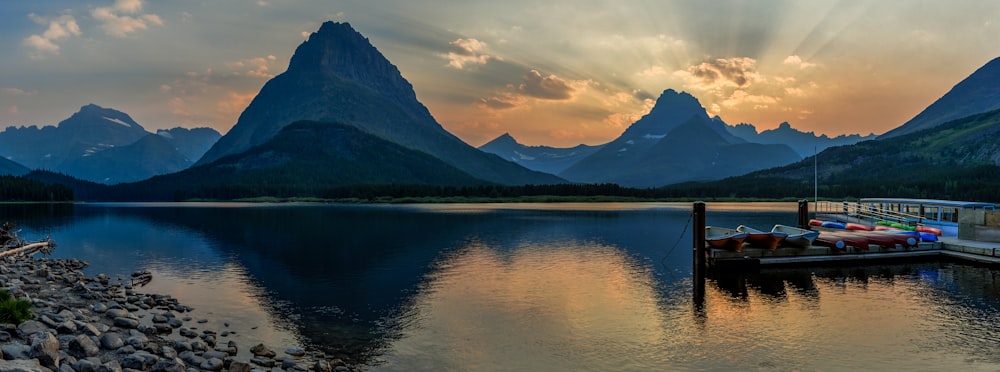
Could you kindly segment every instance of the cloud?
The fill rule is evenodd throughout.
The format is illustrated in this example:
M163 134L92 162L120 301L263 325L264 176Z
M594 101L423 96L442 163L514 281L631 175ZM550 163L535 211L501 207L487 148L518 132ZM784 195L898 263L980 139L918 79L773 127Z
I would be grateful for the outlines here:
M40 25L48 25L44 33L31 35L22 40L22 45L30 49L29 53L29 57L36 60L45 58L47 56L59 54L60 46L55 42L74 36L78 36L82 34L79 26L73 16L69 14L64 14L52 19L46 18L32 13L28 15L31 20Z
M17 115L19 111L18 107L15 105L11 105L13 106L9 106L7 110L7 113L13 115Z
M524 98L519 96L513 95L508 93L506 94L500 94L494 97L482 98L476 104L480 107L491 111L512 109L518 106L517 105L524 102Z
M474 38L465 39L459 38L454 41L449 43L449 52L443 56L450 61L447 66L461 70L465 68L466 64L475 64L484 65L493 57L487 54L483 53L487 49L487 44Z
M721 58L689 67L684 70L675 71L674 75L680 77L685 81L688 88L704 90L716 90L726 88L745 88L752 84L757 76L756 69L756 60L748 57L738 57L734 58Z
M275 76L269 70L272 64L276 61L276 57L273 55L269 55L266 57L257 57L226 63L227 66L235 70L244 70L241 72L237 72L237 74L243 73L249 76L268 79Z
M572 85L577 85L572 82L560 78L555 75L543 76L536 70L532 70L524 75L523 82L519 85L518 90L524 94L532 97L549 100L567 100L572 98L577 89Z
M149 25L164 25L162 20L157 14L141 13L143 5L142 0L116 0L115 4L110 7L100 7L92 9L90 14L96 20L101 23L101 27L107 35L118 37L125 37L132 33L142 30L148 29Z
M786 58L783 62L783 64L796 66L803 70L817 66L813 63L804 62L798 55L791 55Z
M10 87L6 88L4 88L1 90L5 95L18 96L30 96L34 94L34 92L29 92L22 89Z

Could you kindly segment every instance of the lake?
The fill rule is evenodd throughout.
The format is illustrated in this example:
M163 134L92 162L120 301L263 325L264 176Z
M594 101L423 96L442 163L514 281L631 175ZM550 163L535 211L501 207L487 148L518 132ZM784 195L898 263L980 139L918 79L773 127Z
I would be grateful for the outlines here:
M154 204L0 205L5 219L19 223L24 239L53 238L58 245L52 257L76 257L89 261L88 276L102 273L121 278L144 268L153 272L153 281L139 291L168 294L197 309L190 316L210 320L204 327L229 328L244 350L259 339L275 349L302 345L365 364L374 370L1000 370L1000 269L936 260L872 266L842 266L767 269L755 274L713 273L709 279L703 304L692 301L691 203L495 204L371 205L168 203ZM708 203L707 224L722 226L747 225L761 229L795 222L796 203Z

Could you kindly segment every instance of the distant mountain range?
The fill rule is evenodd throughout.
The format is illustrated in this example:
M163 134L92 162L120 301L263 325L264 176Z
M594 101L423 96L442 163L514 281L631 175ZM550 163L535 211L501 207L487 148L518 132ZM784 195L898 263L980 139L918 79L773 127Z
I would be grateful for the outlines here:
M957 84L948 92L912 119L900 126L883 134L878 138L889 138L915 132L920 130L932 128L950 121L993 110L1000 109L1000 58L996 58L981 67Z
M497 155L504 159L511 161L533 170L554 174L559 174L570 166L600 149L604 145L590 146L582 144L571 148L558 148L546 146L528 146L520 144L510 134L506 133L479 147L481 151Z
M225 156L238 154L270 140L285 126L300 120L343 123L408 148L427 153L467 173L474 178L500 184L546 184L566 182L556 176L528 169L475 149L442 128L418 100L411 86L394 66L365 38L346 23L327 22L296 49L287 70L268 81L241 115L236 125L198 161L197 165L207 165Z
M0 133L0 156L31 169L43 169L63 173L80 179L107 184L137 181L156 175L179 171L193 164L193 160L205 152L211 144L220 137L219 133L209 128L161 130L156 134L148 132L128 115L119 111L90 104L83 107L69 118L54 126L9 127Z
M786 144L802 157L807 157L833 146L850 145L862 141L875 139L877 135L873 134L862 136L858 134L842 135L831 138L824 134L818 136L813 132L803 132L793 128L788 122L782 122L778 128L763 131L758 133L756 127L751 124L744 123L733 126L727 126L727 130L734 135L752 143L771 144Z
M1000 89L1000 59L994 59L968 77L906 124L881 136L877 140L860 142L853 145L833 147L793 164L759 171L718 181L670 186L678 195L699 196L712 194L759 197L806 197L816 192L823 197L906 197L946 199L995 201L1000 193L1000 140Z
M627 186L659 186L676 182L717 179L774 166L787 164L832 146L852 144L876 136L844 135L833 138L798 131L785 122L777 128L759 133L752 124L729 126L718 117L710 119L698 100L689 94L668 89L660 97L651 112L632 125L618 138L604 145L591 146L581 145L570 148L556 148L545 146L527 146L520 144L509 134L505 134L480 147L482 151L492 153L531 169L556 174L574 182L601 183L617 183ZM682 131L673 132L693 117L703 128L691 126ZM786 146L795 152L784 151ZM772 147L759 145L777 145Z

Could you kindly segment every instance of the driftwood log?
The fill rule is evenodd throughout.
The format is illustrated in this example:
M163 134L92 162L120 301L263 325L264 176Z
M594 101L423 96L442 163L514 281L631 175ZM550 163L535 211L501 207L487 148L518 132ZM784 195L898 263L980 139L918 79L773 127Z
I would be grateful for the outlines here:
M15 248L0 252L0 258L16 255L22 254L27 255L33 254L40 251L46 250L47 251L55 245L49 240L28 244L18 248Z

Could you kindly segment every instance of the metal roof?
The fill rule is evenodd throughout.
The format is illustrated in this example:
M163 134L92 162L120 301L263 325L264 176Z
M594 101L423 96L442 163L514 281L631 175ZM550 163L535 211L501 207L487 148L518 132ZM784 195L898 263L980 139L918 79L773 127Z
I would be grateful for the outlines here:
M861 198L858 202L865 203L875 203L898 204L933 206L939 206L963 208L985 208L990 209L995 208L995 203L958 201L931 199L918 199L896 198Z

